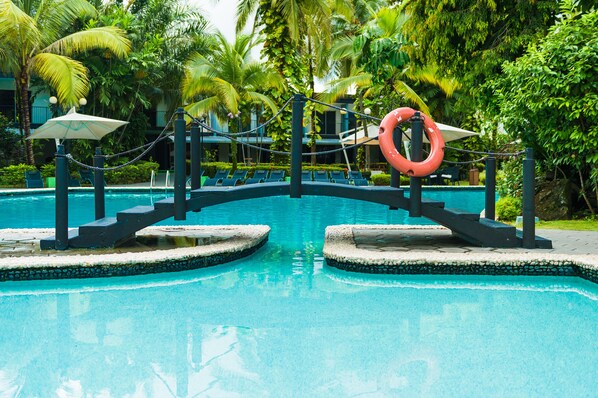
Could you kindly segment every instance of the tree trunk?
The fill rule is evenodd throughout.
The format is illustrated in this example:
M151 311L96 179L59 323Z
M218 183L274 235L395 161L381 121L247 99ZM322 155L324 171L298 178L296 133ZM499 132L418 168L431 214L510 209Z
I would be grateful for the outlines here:
M358 92L358 111L363 114L364 114L363 94L363 90L359 89ZM369 146L365 143L365 162L364 169L369 171L370 165L370 155ZM364 138L368 138L367 120L362 117L361 122L364 133ZM356 163L357 170L359 170L357 165Z
M580 177L581 194L592 215L596 214L595 211L587 194L583 176L581 171L582 170L578 169L579 179Z
M31 117L29 107L29 95L28 91L29 79L24 67L24 69L15 80L16 88L20 99L19 114L23 130L24 142L26 150L26 163L30 165L35 165L32 143L28 138L30 134L31 124Z

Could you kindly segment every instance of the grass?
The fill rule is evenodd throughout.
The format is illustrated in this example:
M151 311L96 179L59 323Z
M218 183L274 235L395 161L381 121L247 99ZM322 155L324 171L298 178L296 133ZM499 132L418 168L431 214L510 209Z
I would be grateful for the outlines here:
M592 231L598 231L598 219L584 218L586 219L568 220L544 221L540 221L536 226L537 228L552 229L569 230Z

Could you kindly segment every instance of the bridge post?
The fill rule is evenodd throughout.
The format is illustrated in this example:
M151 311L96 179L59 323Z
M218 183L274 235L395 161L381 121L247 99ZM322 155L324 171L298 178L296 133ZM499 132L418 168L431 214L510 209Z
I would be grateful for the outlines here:
M495 207L496 185L496 160L493 156L486 158L486 170L485 193L485 218L495 220Z
M174 123L175 136L174 145L174 170L175 174L174 195L174 220L186 220L186 189L185 185L186 179L186 124L184 118L184 112L183 108L178 108L176 112L177 114L177 118Z
M535 205L534 201L535 191L535 163L533 149L528 147L526 150L526 157L523 161L523 212L522 219L523 223L522 232L523 248L535 248Z
M301 190L302 146L303 130L304 98L302 94L294 94L292 106L292 128L291 151L291 168L290 172L291 176L290 187L290 198L301 198Z
M55 241L54 248L57 250L64 250L68 248L68 184L69 180L68 161L65 154L64 145L58 145L57 149L55 162L56 166L55 173L56 178L55 199L56 212L55 217L56 224L55 227Z
M197 123L193 123L190 130L191 142L191 152L190 156L191 164L191 189L194 190L201 188L201 147L200 136L201 132Z
M423 120L419 112L415 112L414 116L411 118L412 122L411 130L411 161L416 162L422 162L423 131ZM421 217L421 190L422 182L421 177L410 177L409 215L411 217Z
M394 144L398 151L400 151L402 144L402 130L398 126L393 129L393 140ZM391 167L391 175L390 186L396 188L400 188L400 172L393 167Z
M104 163L105 159L100 147L96 147L94 156L93 160L94 170L94 192L95 214L96 221L105 217L105 200L104 169Z

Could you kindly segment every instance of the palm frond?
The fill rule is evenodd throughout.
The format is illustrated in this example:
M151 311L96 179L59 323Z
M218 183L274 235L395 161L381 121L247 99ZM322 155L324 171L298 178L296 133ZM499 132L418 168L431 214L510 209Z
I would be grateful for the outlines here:
M423 100L407 83L401 80L396 80L393 85L396 92L401 95L406 99L417 106L421 112L426 113L424 114L430 115L430 111L428 107Z
M125 32L119 28L112 26L100 27L77 32L60 39L56 41L42 51L65 55L71 55L75 53L87 51L93 49L106 49L113 53L116 57L123 58L128 54L131 48L131 42L126 36Z
M237 16L236 31L238 33L244 29L247 22L249 18L255 11L258 5L259 1L255 0L240 0L237 5L236 16Z
M61 55L49 53L40 53L32 58L31 71L50 84L56 91L59 102L67 107L77 104L80 98L85 97L88 91L88 84L87 71L85 67L82 63Z
M85 17L93 17L97 15L97 11L88 1L82 0L70 0L66 1L54 0L47 0L38 2L38 6L35 11L34 18L40 30L45 36L45 46L63 36L76 20Z
M196 117L200 117L205 114L212 112L217 113L220 102L219 98L216 96L212 96L203 99L199 101L193 103L185 107L185 110L192 115Z
M273 114L276 114L274 113L278 112L278 108L275 102L269 97L265 95L258 92L253 91L249 91L245 93L247 97L251 102L258 103L262 103L269 107Z
M34 19L22 10L10 0L0 0L0 36L2 39L2 47L6 47L10 48L17 53L26 53L39 46L42 41L42 37Z

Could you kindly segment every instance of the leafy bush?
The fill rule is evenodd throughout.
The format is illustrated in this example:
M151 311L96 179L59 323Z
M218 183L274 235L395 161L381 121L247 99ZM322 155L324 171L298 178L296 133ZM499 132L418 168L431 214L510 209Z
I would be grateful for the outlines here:
M506 196L499 199L496 204L496 211L497 219L503 221L515 221L517 216L519 216L522 212L522 201L518 198Z
M160 165L156 162L150 161L141 161L134 164L129 165L122 168L106 172L105 175L106 182L109 184L129 184L145 182L149 181L151 177L151 170L157 171Z
M40 168L41 174L43 178L52 177L54 177L56 168L55 163L49 163L42 165Z
M390 184L391 175L389 174L381 173L383 174L379 174L371 175L371 180L374 185L379 186L389 186Z
M374 185L381 186L389 186L390 184L391 178L391 174L381 173L383 174L375 174L370 176L370 178ZM400 185L403 186L408 186L410 183L410 178L407 176L401 173L400 178ZM365 173L364 176L365 178Z
M503 162L500 169L497 173L496 178L496 187L500 197L522 198L523 175L522 160L515 158L510 160Z
M32 165L22 164L18 164L5 167L0 169L0 186L9 187L25 187L25 172L27 171L36 170L36 167Z

